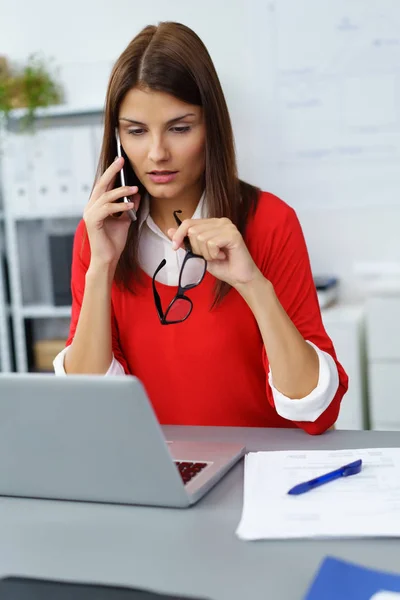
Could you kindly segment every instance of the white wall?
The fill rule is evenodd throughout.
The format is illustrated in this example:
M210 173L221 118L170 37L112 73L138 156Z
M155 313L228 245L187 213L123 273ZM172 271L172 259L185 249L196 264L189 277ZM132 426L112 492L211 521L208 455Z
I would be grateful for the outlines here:
M132 38L144 25L163 20L178 20L192 27L207 45L223 84L235 129L241 176L280 195L296 208L304 229L310 252L314 271L337 273L343 280L342 293L347 300L356 297L359 291L352 275L352 266L355 261L374 260L400 260L400 208L398 189L391 178L383 191L379 176L372 190L362 166L341 179L335 171L318 171L318 163L315 163L315 195L311 203L304 202L307 186L297 185L295 178L289 186L287 180L292 177L292 170L277 170L277 156L286 125L279 120L275 101L276 93L278 50L282 52L281 44L276 35L277 10L290 10L290 0L243 0L191 2L187 0L153 0L146 2L129 0L97 1L72 0L56 9L50 0L15 0L11 2L0 0L0 52L15 60L23 60L32 52L39 51L54 58L66 87L67 101L80 104L102 104L108 74L112 63ZM333 9L342 3L335 0L319 0L322 10ZM314 23L299 25L310 28L310 34L318 30L318 19L324 18L322 13L313 15ZM302 0L299 4L306 11L312 9L314 0ZM316 43L308 49L312 56L317 55L321 47ZM362 0L367 7L377 6L377 0ZM369 194L365 207L361 196ZM379 4L383 9L388 0L381 0ZM345 19L357 18L355 13ZM315 39L306 33L308 41ZM332 14L332 20L340 17Z
M400 207L393 206L385 207L377 207L332 209L323 211L311 210L298 211L308 245L314 272L324 273L328 272L338 274L343 280L341 295L344 301L356 301L365 297L365 286L353 272L353 263L358 263L366 261L400 262Z

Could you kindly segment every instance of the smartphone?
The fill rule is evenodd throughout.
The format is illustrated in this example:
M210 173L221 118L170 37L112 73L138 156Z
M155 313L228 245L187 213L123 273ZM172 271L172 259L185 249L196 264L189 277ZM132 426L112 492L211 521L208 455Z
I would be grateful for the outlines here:
M115 133L117 145L117 156L122 158L122 150L118 129L119 128L115 128ZM124 167L120 171L120 176L121 186L126 186L126 180L125 176ZM135 209L131 209L127 211L129 216L132 221L136 221L137 217ZM131 201L126 197L124 197L116 202L123 202L128 203ZM119 216L123 213L117 213L116 217Z

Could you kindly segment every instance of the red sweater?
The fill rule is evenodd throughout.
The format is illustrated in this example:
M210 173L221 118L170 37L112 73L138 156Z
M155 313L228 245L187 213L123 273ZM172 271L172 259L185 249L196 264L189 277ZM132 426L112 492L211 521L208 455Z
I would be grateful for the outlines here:
M154 306L151 278L143 272L143 285L138 286L136 295L120 290L114 283L112 291L113 354L123 366L126 373L137 376L144 385L160 423L165 424L271 427L300 427L311 434L322 433L336 421L342 398L347 389L348 377L337 360L332 343L324 329L304 238L295 212L285 203L271 194L262 192L255 214L248 223L245 240L253 259L266 278L271 281L283 307L304 338L330 354L336 362L339 374L339 386L333 401L315 422L291 422L278 415L275 409L272 392L267 379L269 365L259 329L252 313L240 295L233 288L217 308L210 310L215 279L207 272L202 284L187 293L192 299L194 307L191 316L183 323L165 326L161 325ZM85 276L90 260L90 249L87 237L82 247L85 225L81 220L75 235L72 270L72 289L73 301L70 333L67 345L72 342L78 319L84 291ZM164 308L168 305L177 288L159 283L158 288Z

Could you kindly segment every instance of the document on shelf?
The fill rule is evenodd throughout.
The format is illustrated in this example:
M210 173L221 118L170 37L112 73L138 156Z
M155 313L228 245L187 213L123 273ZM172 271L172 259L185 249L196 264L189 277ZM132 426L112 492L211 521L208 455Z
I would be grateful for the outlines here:
M250 452L245 458L243 507L241 519L236 532L237 536L244 540L328 537L379 537L383 536L400 537L400 448L365 448L355 449L316 451L286 451ZM360 473L346 477L342 477L299 495L289 495L288 491L294 486L341 467L362 458L362 468Z

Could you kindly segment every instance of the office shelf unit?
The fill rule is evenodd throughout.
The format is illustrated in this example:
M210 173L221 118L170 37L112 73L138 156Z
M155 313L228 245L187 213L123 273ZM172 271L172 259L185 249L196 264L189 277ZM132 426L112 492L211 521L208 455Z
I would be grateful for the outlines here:
M398 391L400 387L400 288L372 291L366 303L368 367L371 395L371 429L378 430L400 430L400 404L398 398Z
M23 110L14 110L6 121L4 117L0 122L0 137L2 148L0 164L0 182L3 207L0 213L0 226L3 225L5 234L5 250L8 262L10 293L10 312L12 324L16 368L17 372L25 372L29 369L26 330L26 320L65 319L70 317L71 306L54 306L51 290L51 271L47 234L50 226L69 227L68 233L73 232L83 213L84 203L89 199L98 155L94 155L97 148L93 143L93 169L88 173L79 174L87 178L84 195L86 200L75 204L75 208L67 201L61 203L58 198L52 203L52 189L49 185L49 198L45 202L33 201L30 209L19 209L19 200L15 185L20 178L26 186L25 192L21 193L21 205L37 192L39 175L32 171L29 175L36 183L36 189L31 189L27 174L22 172L18 152L12 153L12 145L19 135L26 135L26 143L35 153L39 143L40 132L58 132L58 145L53 142L49 157L60 151L59 163L75 152L79 153L81 147L79 132L84 128L101 130L103 109L99 107L60 105L39 110L36 115L34 132L30 134L18 134L18 125L24 114ZM10 370L10 345L8 341L6 318L4 314L4 288L0 271L0 366L2 370ZM41 176L45 187L47 174L57 183L57 175L50 173L51 165L42 159ZM74 144L64 144L63 138L71 128L79 134ZM82 181L77 179L74 185L79 186ZM30 298L30 289L34 296Z
M3 261L5 249L4 244L4 225L3 220L0 216L0 372L7 372L11 371L12 362L11 357L11 346L9 322L9 307L7 303L6 292L6 282L5 271Z
M349 388L342 401L340 413L336 425L336 429L357 430L370 429L367 377L367 366L365 332L365 311L363 305L343 305L339 304L322 310L322 318L325 328L335 347L338 359L343 366L349 377Z

